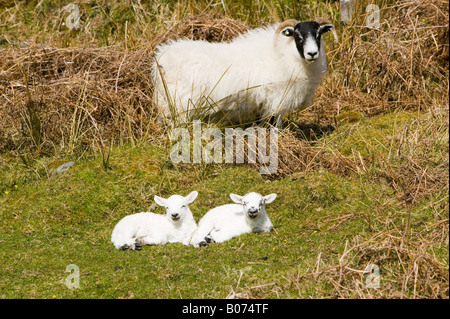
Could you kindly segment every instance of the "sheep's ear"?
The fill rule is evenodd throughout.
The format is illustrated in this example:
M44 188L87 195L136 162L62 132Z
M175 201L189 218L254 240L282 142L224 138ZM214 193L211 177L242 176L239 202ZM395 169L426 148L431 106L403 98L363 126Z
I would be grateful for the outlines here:
M294 35L294 28L290 27L288 27L284 28L281 32L281 34L285 36L290 37Z
M330 24L327 24L320 26L317 32L318 32L318 36L319 36L330 31L334 28L334 25Z
M266 196L264 196L264 201L267 205L268 204L272 202L276 199L277 195L277 194L274 193Z
M244 197L231 193L230 196L231 200L236 203L241 204L242 204L242 198Z
M156 195L154 196L154 200L158 205L162 206L165 206L167 199L165 199Z
M189 204L193 202L197 197L198 196L198 192L196 191L191 192L189 195L188 194L185 198L186 202Z

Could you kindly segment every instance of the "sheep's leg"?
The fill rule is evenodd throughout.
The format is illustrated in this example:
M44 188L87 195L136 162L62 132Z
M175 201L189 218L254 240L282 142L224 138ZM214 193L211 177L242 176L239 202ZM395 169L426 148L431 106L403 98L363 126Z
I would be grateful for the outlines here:
M192 243L194 247L199 248L197 247L207 246L209 242L209 241L206 240L206 237L210 237L210 234L213 228L213 227L208 223L201 225L196 231L191 242Z
M267 126L265 125L274 126L275 128L282 129L283 127L283 123L280 115L277 116L272 116L269 118L264 118L257 121L256 124L257 126L262 127Z
M281 120L281 115L278 115L276 118L276 120L274 126L279 129L282 129L283 127L282 118ZM274 120L274 117L273 118Z
M209 245L211 243L215 243L214 239L210 236L208 234L205 238L204 236L204 240L200 241L198 244L199 247L205 247Z
M139 245L158 245L165 244L168 242L166 238L164 238L161 236L157 237L159 236L146 235L146 236L139 237L137 241Z
M221 243L230 239L234 237L231 236L230 238L230 235L223 232L217 231L215 230L214 229L208 237L212 240L217 243Z
M215 242L213 238L212 237L208 235L208 236L205 237L205 242L208 244L213 243Z
M130 245L126 244L122 245L119 249L123 251L128 250L141 250L143 246L138 243L134 243Z

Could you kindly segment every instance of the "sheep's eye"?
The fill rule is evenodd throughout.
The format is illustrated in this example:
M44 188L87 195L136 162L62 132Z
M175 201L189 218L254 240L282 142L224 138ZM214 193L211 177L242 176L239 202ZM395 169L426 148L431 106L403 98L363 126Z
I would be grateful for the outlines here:
M186 208L186 205L182 205L181 208Z

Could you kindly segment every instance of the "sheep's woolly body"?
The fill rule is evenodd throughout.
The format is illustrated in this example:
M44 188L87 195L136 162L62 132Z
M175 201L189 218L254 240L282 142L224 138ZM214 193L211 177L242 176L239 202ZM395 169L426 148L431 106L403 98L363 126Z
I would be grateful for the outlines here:
M123 218L115 227L112 233L111 240L116 248L119 249L125 245L133 249L134 249L136 243L143 245L163 245L161 244L180 242L188 246L191 235L197 228L195 222L188 225L184 224L180 225L176 225L169 220L165 215L161 215L148 212L142 212L136 214L130 215Z
M255 232L269 232L273 226L266 214L254 222L246 218L241 205L235 204L229 204L227 205L219 206L209 211L201 220L197 231L192 241L194 244L204 240L205 237L209 235L215 242L220 243L246 233Z
M155 195L155 200L157 204L166 207L166 214L162 215L149 212L143 212L127 216L120 220L114 228L111 236L111 240L116 249L136 249L137 245L162 245L162 244L179 242L185 245L189 245L193 234L198 227L188 206L188 205L194 201L198 193L195 191L185 197L174 195L167 199L161 198Z
M265 210L264 203L264 199L271 201L275 198L273 193L263 198L260 194L254 193L248 193L256 199L254 207L259 207L256 217L250 218L248 215L248 208L240 204L229 204L220 206L212 209L206 213L204 217L200 221L198 227L192 239L191 244L195 247L199 247L206 237L208 237L215 242L220 243L226 241L243 234L253 232L255 233L268 232L272 231L273 226ZM272 197L268 200L268 196Z
M238 37L229 43L211 43L204 41L181 40L169 42L158 47L156 53L156 61L153 66L153 78L155 82L155 98L162 111L161 116L170 120L172 116L171 108L175 110L179 121L183 122L199 116L208 116L213 120L220 120L225 115L231 122L245 122L272 115L283 115L292 110L309 106L320 82L327 69L327 63L322 39L320 45L320 58L313 63L309 63L300 57L292 38L280 36L274 42L274 36L278 23L267 27L252 30Z

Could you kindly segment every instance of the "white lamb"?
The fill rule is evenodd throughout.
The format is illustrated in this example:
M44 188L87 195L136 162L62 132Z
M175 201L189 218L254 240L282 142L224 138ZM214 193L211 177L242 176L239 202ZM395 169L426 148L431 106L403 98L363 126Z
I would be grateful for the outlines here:
M334 29L332 24L321 25L315 21L299 22L295 20L288 20L282 23L251 30L239 36L229 43L214 43L184 39L168 42L157 47L152 72L153 80L155 84L155 100L160 109L160 119L172 123L185 123L193 119L204 119L209 121L235 124L249 123L271 117L277 119L293 110L306 108L310 105L317 89L327 69L327 62L322 34Z
M181 242L185 245L189 245L193 232L197 229L197 225L188 206L198 197L198 191L193 191L187 196L173 195L166 199L158 196L154 196L155 203L166 208L166 215L155 214L150 212L144 212L126 216L117 223L112 233L111 240L115 248L125 250L129 249L134 250L138 250L142 249L142 245L152 245Z
M276 198L277 194L271 194L264 197L257 193L251 192L244 196L240 196L235 194L230 194L230 198L237 204L228 204L214 208L207 212L204 217L200 220L198 228L191 242L194 247L206 246L210 242L220 243L228 240L243 234L253 232L257 233L262 232L270 232L273 226L265 210L265 204L271 203Z

